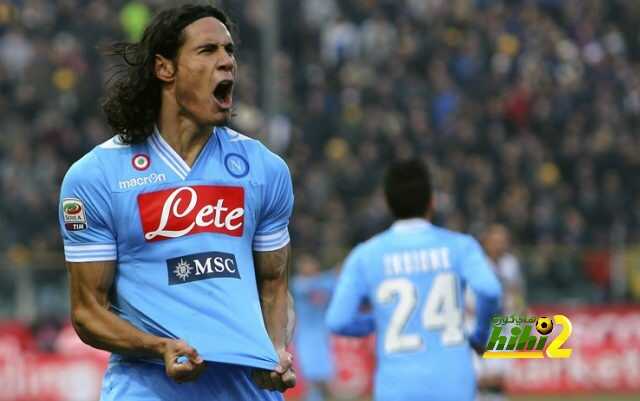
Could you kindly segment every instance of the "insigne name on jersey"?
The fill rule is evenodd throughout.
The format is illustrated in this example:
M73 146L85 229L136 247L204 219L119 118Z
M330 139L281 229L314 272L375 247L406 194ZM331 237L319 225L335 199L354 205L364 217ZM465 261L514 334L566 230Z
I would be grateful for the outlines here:
M87 222L82 201L76 198L65 198L62 202L63 221L66 229L70 231L76 231L83 230L87 228Z
M145 240L149 242L164 240L205 232L218 233L239 237L243 235L244 221L244 187L199 185L197 186L188 186L148 193L138 194L138 203Z
M241 279L238 269L235 255L221 252L207 252L182 256L166 260L169 285L183 284L189 282L213 278L219 278L224 277Z

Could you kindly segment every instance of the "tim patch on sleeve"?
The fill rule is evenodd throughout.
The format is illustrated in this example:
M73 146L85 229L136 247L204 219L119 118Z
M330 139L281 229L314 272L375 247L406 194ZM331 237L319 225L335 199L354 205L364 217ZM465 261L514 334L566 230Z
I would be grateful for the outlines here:
M83 230L87 228L87 223L83 204L81 200L74 198L65 198L62 202L63 218L64 224L66 229L70 231L76 231Z

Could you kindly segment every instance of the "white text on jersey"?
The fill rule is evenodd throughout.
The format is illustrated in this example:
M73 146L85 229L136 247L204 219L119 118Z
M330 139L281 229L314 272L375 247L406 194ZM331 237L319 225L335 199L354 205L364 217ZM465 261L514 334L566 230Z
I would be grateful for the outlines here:
M450 251L447 247L431 249L422 249L399 252L384 255L384 272L386 276L405 275L410 274L441 271L451 269L451 264L449 255Z
M163 173L158 174L153 172L152 174L142 177L132 178L128 180L123 181L119 181L119 188L123 190L133 188L137 186L141 186L151 184L161 183L166 181L166 175Z

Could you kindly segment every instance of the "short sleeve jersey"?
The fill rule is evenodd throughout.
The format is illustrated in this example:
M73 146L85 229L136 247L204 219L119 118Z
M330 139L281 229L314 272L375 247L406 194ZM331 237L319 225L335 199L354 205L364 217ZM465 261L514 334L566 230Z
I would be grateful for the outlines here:
M473 400L475 382L470 349L464 329L462 294L465 287L469 286L478 296L478 313L483 324L474 334L486 341L490 316L496 311L497 301L501 296L500 285L477 241L471 237L435 226L422 219L408 219L396 222L392 227L356 247L346 259L327 314L327 322L330 328L345 327L359 314L360 307L366 302L371 305L376 329L376 352L377 362L374 399L378 401L395 400Z
M294 205L290 174L285 162L259 142L225 127L217 126L191 168L167 143L157 130L143 143L132 145L121 144L117 136L95 148L70 168L62 184L59 216L66 260L72 262L115 261L117 267L111 297L111 310L141 330L159 336L183 339L196 348L202 357L207 360L271 369L277 364L277 355L266 330L261 312L254 268L253 252L278 250L289 243L288 222Z

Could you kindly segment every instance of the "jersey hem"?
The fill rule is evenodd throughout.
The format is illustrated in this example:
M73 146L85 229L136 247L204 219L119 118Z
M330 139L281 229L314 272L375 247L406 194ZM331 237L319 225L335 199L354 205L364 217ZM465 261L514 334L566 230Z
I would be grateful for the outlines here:
M205 362L222 363L243 366L268 370L274 370L277 365L277 362L271 362L253 359L254 358L234 357L225 358L223 357L209 358L204 355L200 355ZM143 362L164 365L163 361L159 359L147 358L133 358L114 353L112 353L110 357L110 363Z

